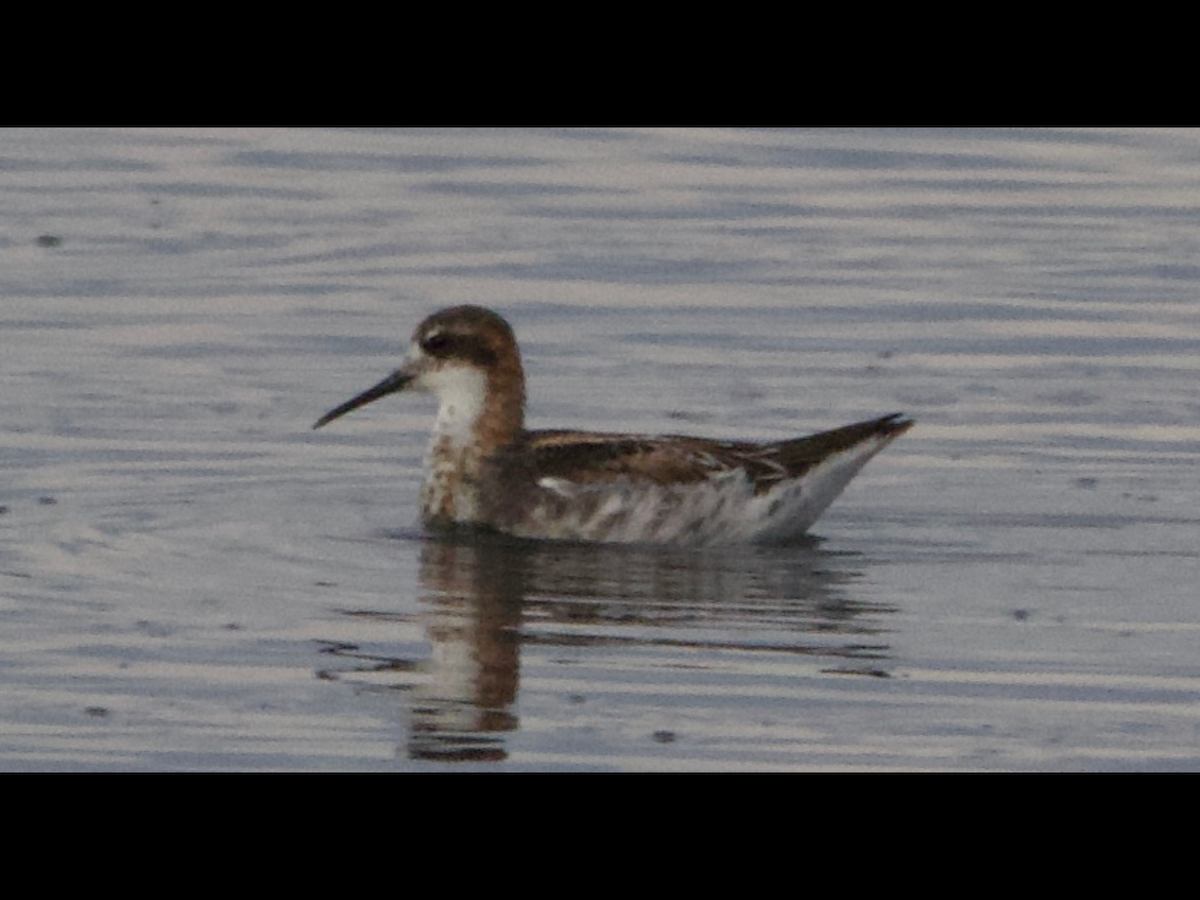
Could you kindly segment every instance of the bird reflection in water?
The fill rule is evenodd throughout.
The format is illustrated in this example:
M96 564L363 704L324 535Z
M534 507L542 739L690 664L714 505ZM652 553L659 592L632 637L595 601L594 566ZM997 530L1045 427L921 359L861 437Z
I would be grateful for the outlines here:
M340 679L371 673L370 680L405 695L411 721L405 755L414 759L460 762L506 760L512 733L519 729L518 704L523 650L525 668L559 665L566 648L607 648L613 652L658 650L664 668L707 665L702 654L784 654L808 658L809 670L836 674L885 675L890 648L880 641L889 607L852 600L852 584L859 575L850 558L821 551L818 538L779 548L740 548L702 552L674 548L591 545L522 541L476 531L422 538L418 623L412 616L384 611L356 611L351 615L381 622L419 624L428 645L403 657L371 656L348 644L329 644L328 653L356 661L352 671L327 669L325 676Z

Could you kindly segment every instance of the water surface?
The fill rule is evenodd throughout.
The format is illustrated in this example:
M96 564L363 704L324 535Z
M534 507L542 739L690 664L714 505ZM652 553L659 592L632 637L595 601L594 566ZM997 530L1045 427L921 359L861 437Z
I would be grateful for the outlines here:
M5 389L0 400L0 769L1200 769L1200 633L1196 466L1199 459L1200 132L1184 129L512 129L0 129L0 325ZM314 434L312 420L393 368L408 332L428 311L460 301L493 305L516 325L530 375L531 425L776 439L903 409L920 425L871 463L804 542L787 548L696 551L450 543L428 539L415 524L415 498L431 409L421 397L397 397Z

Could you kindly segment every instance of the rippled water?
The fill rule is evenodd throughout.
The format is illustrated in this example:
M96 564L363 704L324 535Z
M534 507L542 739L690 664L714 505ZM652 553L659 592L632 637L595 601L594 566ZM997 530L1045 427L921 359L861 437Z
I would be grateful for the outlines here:
M783 769L1200 769L1200 639L1197 463L1200 459L1200 133L1194 130L790 129L0 129L0 327L4 343L0 431L0 769ZM431 409L419 398L395 398L314 435L311 421L392 368L408 331L429 311L458 301L491 304L515 323L531 378L531 425L774 438L904 409L920 424L869 465L801 546L712 552L434 542L415 526L415 498Z

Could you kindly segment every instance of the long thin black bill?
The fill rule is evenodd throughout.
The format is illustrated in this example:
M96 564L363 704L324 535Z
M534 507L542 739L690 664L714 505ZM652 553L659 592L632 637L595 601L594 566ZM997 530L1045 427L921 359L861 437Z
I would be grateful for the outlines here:
M413 376L398 370L374 386L325 414L313 425L313 429L317 429L351 411L392 393L403 390L413 380Z

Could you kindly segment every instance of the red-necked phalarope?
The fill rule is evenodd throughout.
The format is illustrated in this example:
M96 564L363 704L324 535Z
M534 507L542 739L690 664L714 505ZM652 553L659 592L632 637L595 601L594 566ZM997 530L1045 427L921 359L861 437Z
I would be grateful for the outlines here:
M584 541L701 544L787 540L805 532L870 458L911 427L913 421L898 413L805 437L769 443L734 442L687 437L524 430L525 380L519 349L510 326L500 315L478 306L457 306L431 315L415 330L408 356L401 367L378 384L322 416L314 429L381 397L409 388L433 393L440 402L421 495L422 514L427 526L476 525L522 537Z

